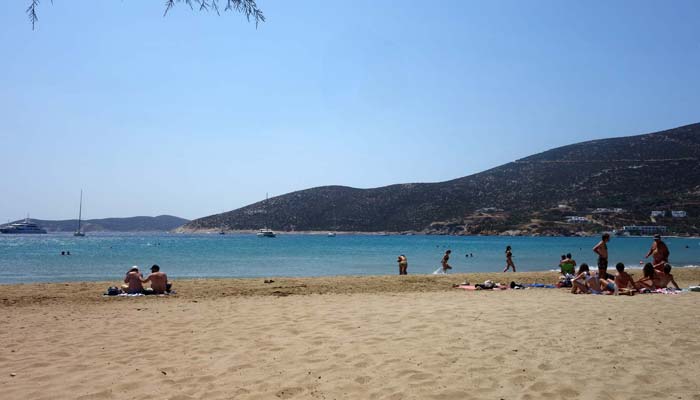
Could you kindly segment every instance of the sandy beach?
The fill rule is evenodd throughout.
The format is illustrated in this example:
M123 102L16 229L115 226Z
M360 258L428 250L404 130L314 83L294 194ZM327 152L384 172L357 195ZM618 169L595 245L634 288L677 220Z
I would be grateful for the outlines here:
M697 371L700 365L700 294L616 296L572 295L562 289L542 289L470 292L451 288L452 283L490 279L553 283L556 273L521 273L432 276L419 275L374 277L278 278L267 284L261 279L234 279L175 281L178 294L170 297L104 298L100 296L110 282L53 284L0 285L0 388L3 399L127 399L147 397L161 399L530 399L549 398L614 399L643 398L700 399ZM677 282L683 286L700 283L700 269L674 269Z

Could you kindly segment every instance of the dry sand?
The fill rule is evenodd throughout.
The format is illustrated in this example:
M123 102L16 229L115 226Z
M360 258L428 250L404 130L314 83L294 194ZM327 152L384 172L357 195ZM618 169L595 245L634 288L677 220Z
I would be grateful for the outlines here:
M700 399L698 376L700 360L700 294L616 296L572 295L561 289L467 292L449 287L452 282L507 277L502 274L278 279L270 285L258 280L210 280L175 282L179 294L169 297L99 298L107 283L86 283L0 286L0 399L127 399L148 397L158 399L433 399L554 399L558 398L607 399ZM676 279L683 286L700 282L700 269L677 270ZM507 274L522 281L553 281L556 274Z

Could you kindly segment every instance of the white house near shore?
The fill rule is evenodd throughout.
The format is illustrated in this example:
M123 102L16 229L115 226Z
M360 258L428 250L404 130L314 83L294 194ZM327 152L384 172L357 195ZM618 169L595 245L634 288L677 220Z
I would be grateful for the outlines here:
M655 210L656 211L651 211L651 217L665 217L666 213L665 211L661 211Z
M687 212L685 211L679 210L677 211L671 211L671 213L672 217L677 218L683 218L687 217Z

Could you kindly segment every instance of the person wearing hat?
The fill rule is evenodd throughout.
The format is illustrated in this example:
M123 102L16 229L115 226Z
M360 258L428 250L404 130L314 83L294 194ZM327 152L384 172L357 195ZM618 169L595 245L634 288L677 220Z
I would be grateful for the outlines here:
M124 280L125 285L122 286L122 288L126 293L130 294L134 294L143 293L143 288L142 281L143 277L139 270L138 266L133 266L127 273Z
M160 267L154 264L151 268L151 273L146 279L141 281L144 283L151 282L151 290L145 292L148 294L164 294L170 291L170 285L168 282L167 275L163 272L160 271Z
M653 263L654 268L663 273L664 264L668 263L668 259L670 255L670 252L666 244L661 240L661 235L657 233L654 237L654 241L649 251L644 258L647 258L651 255L653 258Z

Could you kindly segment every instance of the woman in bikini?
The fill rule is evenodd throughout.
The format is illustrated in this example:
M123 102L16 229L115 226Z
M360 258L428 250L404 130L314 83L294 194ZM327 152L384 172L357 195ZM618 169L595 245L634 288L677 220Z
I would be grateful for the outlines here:
M512 254L511 247L512 246L508 245L505 252L506 258L506 266L503 272L507 272L512 266L513 272L516 272L516 268L515 265L512 260Z

